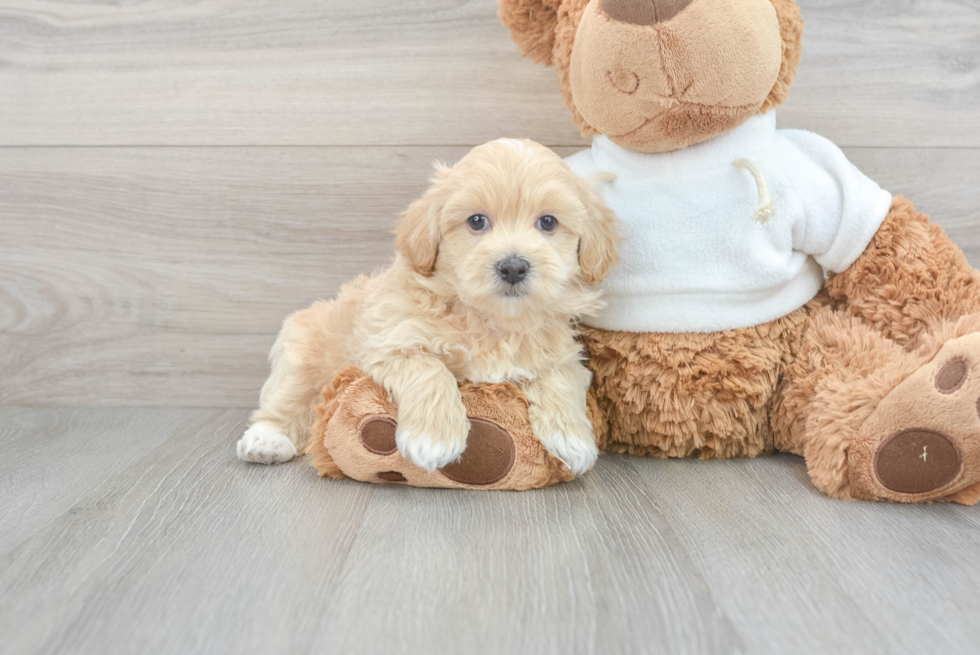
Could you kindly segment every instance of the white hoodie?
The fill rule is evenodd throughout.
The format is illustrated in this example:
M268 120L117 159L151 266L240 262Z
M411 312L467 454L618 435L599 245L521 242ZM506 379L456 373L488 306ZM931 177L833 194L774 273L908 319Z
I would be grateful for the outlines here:
M617 175L613 182L597 182L598 189L622 223L621 262L603 284L607 306L590 324L604 329L637 332L703 333L753 326L787 315L813 298L822 286L825 271L840 272L848 268L865 249L890 209L892 196L860 172L833 143L811 132L776 129L775 112L756 116L729 133L676 152L657 154L634 153L614 144L606 136L595 137L592 147L565 160L581 178L607 172ZM761 223L758 213L763 189L771 194L772 216ZM748 169L735 166L736 160L749 160ZM751 168L762 174L757 182Z

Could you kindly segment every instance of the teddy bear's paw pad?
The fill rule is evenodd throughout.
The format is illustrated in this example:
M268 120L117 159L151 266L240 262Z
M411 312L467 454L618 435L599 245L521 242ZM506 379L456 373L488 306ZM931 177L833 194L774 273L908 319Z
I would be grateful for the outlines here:
M408 481L402 473L395 471L386 471L377 473L377 478L383 482L396 483L403 483Z
M378 455L391 455L397 451L396 436L397 423L393 419L386 417L371 417L362 422L359 431L360 440L367 450Z
M471 429L468 436L466 449L458 461L439 469L444 476L458 483L477 486L490 485L503 479L513 468L516 456L516 450L514 440L511 434L495 423L484 419L471 418Z
M926 493L947 485L958 476L962 468L962 455L956 444L949 438L939 432L919 429L908 429L897 433L887 438L878 449L874 461L875 472L882 485L891 491L908 494Z
M945 499L959 490L980 481L980 348L980 334L971 334L947 342L932 360L915 371L884 397L861 430L868 439L867 446L857 446L853 462L870 469L872 486L881 486L866 489L873 496L908 502L929 502ZM866 479L859 473L854 479Z
M948 361L939 369L934 382L937 390L943 394L949 394L953 393L962 387L969 377L970 368L968 360L960 358L955 358Z

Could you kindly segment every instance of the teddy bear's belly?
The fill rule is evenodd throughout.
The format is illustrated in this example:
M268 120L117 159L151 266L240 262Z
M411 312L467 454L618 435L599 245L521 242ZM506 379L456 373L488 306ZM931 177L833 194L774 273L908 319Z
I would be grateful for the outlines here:
M597 430L600 449L656 457L684 457L717 458L752 457L774 449L769 417L783 369L789 364L810 311L820 300L816 300L784 317L756 327L704 334L627 333L585 327L582 333L594 375L592 390L609 430Z

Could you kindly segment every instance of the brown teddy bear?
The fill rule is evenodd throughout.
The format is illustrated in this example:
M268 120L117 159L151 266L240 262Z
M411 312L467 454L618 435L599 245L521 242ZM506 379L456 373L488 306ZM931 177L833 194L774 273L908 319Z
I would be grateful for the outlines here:
M399 455L395 440L397 411L385 390L366 374L353 366L338 373L332 384L323 390L323 399L316 409L318 417L312 428L312 438L306 451L312 464L323 477L351 478L364 482L406 484L413 486L466 489L513 490L533 489L571 480L573 475L561 462L548 453L532 433L527 411L528 399L512 384L460 384L460 390L472 427L467 439L467 447L459 461L433 472L426 471Z
M750 458L777 450L804 455L813 484L832 497L904 502L976 502L980 497L980 293L977 274L944 232L903 198L890 196L852 166L832 143L809 132L776 129L773 109L785 101L801 55L802 23L794 0L499 0L500 17L526 57L556 68L563 96L583 134L594 136L593 147L567 160L580 176L601 174L603 195L625 225L622 262L605 284L608 309L584 334L592 370L597 439L604 450L656 457Z

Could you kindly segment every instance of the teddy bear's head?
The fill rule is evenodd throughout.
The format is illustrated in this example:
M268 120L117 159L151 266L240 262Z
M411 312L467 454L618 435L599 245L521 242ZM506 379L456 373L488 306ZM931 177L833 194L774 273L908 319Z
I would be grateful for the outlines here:
M526 57L556 68L564 97L584 135L603 134L629 150L651 153L672 151L700 142L737 127L757 113L767 111L785 100L801 55L802 23L795 0L499 0L499 15Z

